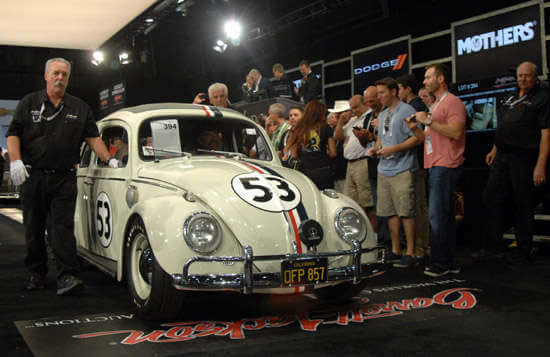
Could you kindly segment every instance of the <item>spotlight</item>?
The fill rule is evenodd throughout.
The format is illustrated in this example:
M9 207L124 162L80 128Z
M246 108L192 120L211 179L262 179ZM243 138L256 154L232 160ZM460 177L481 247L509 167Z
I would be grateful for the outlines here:
M241 24L234 20L230 20L225 23L224 28L226 34L228 38L233 39L237 39L240 37L241 31Z
M228 46L225 42L221 40L217 40L216 44L217 45L213 46L214 51L218 52L219 53L224 53Z
M123 65L132 63L131 55L129 51L121 51L119 55L119 60L122 65L123 63Z
M94 51L93 53L91 62L96 66L97 66L103 62L104 60L104 55L102 51Z

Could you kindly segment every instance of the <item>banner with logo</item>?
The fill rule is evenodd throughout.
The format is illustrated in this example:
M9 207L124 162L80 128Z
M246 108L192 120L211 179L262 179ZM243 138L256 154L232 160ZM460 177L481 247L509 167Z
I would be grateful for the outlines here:
M104 89L99 92L99 109L98 107L99 116L98 114L99 119L100 119L108 115L111 111L111 102L110 93L109 89Z
M109 114L125 107L126 105L126 96L125 83L123 82L114 84L111 88L102 89L99 93L99 119L103 118Z
M540 75L543 61L542 52L540 14L539 4L519 8L495 15L487 14L477 18L457 22L452 24L454 37L455 81L462 81L493 77L514 73L517 66L520 62L528 60L537 64Z
M396 78L404 74L408 74L410 66L410 45L409 47L410 36L405 36L385 43L379 44L358 50L352 52L353 80L353 90L354 94L362 93L368 86L373 85L376 81L385 77L389 77Z

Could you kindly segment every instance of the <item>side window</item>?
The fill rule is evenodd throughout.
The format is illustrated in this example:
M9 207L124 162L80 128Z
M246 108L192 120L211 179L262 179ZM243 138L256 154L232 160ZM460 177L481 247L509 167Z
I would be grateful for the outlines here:
M268 145L261 134L253 127L244 127L239 131L235 133L237 138L237 142L242 144L238 146L238 152L243 153L251 158L270 161L272 158L271 152Z
M79 167L81 168L85 168L89 166L91 157L91 153L92 153L91 149L88 144L84 143L82 148L81 153Z
M101 137L112 156L118 160L119 164L119 168L126 167L128 160L129 151L128 148L128 135L125 129L121 127L111 127L104 130ZM98 167L109 167L108 164L98 159L97 163Z

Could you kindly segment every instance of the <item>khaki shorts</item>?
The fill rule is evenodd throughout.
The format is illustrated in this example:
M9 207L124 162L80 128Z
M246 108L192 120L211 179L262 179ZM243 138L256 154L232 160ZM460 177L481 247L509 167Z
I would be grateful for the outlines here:
M368 173L368 160L366 159L359 160L352 162L348 161L345 183L345 194L354 200L362 207L367 208L374 207L374 203Z
M409 171L405 171L394 176L387 177L378 173L377 193L378 197L377 204L377 216L388 217L397 215L400 217L415 217L415 176L413 172Z

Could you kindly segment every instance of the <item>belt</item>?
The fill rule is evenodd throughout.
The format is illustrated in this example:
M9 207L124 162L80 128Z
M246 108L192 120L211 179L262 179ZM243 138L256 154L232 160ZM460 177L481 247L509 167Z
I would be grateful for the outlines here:
M36 171L41 172L45 174L51 175L60 174L72 173L76 171L77 170L73 168L67 169L54 169L36 168L32 168L31 171Z
M353 159L349 159L348 162L351 163L365 159L369 158L367 157L369 156L364 156L359 158Z

